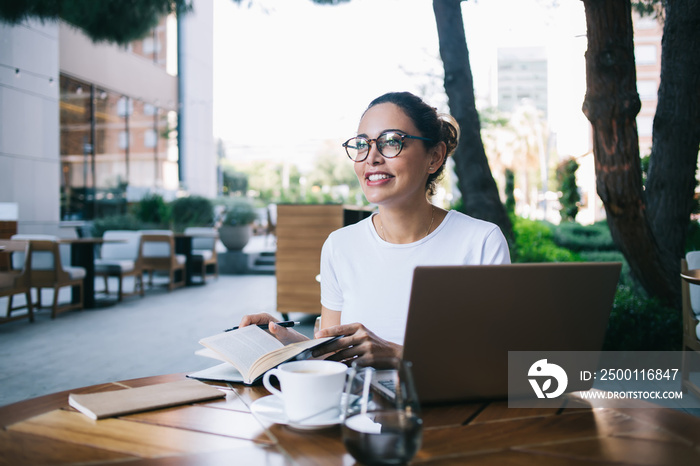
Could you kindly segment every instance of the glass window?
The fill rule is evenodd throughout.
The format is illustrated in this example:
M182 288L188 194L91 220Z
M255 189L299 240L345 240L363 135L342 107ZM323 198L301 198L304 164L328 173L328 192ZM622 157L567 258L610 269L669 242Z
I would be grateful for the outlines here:
M657 63L657 49L656 45L636 45L635 48L635 58L637 65L652 65Z
M653 128L653 116L638 116L636 119L638 131L638 135L641 137L645 137L652 136Z
M93 217L87 209L93 204L92 194L89 190L93 185L93 149L91 137L91 121L92 117L91 102L91 86L87 83L60 75L60 150L61 172L61 218L65 220L75 220Z
M149 129L144 132L144 147L151 148L152 148L156 147L157 141L157 137L156 133L153 129Z
M639 95L641 100L656 100L657 96L658 88L656 80L641 80L637 82L637 87Z
M94 96L95 100L95 116L94 120L95 130L95 217L100 218L109 215L122 214L126 212L126 190L129 183L129 175L128 158L129 145L122 142L128 142L127 115L120 112L120 102L125 101L125 96L103 89L95 88ZM130 99L126 99L126 108Z

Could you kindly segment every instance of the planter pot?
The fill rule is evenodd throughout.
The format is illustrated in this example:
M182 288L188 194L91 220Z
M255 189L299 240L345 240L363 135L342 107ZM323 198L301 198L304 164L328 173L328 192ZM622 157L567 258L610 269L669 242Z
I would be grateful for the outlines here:
M219 229L219 235L221 242L225 245L228 250L235 251L240 251L246 246L252 234L252 225L230 226L232 225L222 225Z

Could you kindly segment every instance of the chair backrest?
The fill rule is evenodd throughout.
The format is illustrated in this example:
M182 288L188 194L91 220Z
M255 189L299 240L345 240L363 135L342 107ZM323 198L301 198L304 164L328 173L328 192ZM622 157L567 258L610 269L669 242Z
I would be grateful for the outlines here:
M187 236L192 236L192 250L210 250L214 251L218 237L218 232L215 228L207 227L187 227L184 232Z
M59 245L58 241L31 240L29 247L31 282L33 287L39 287L52 286L57 283L64 282L70 280L70 275L62 268Z
M101 258L111 260L138 260L140 252L140 248L142 233L138 231L120 230L109 230L104 232L103 237L104 240L117 240L120 242L105 242L101 247Z
M40 249L32 249L31 263L30 265L32 270L53 270L55 267L55 261L58 260L60 264L61 257L57 242L59 238L53 235L31 234L17 234L12 236L11 240L17 240L28 241L31 243L38 241L43 243L45 242L56 243L55 253L53 247L49 247L45 245ZM22 269L25 262L24 253L19 252L12 255L12 268L16 270Z
M30 270L28 265L28 261L30 256L29 251L29 242L20 240L0 240L0 255L6 255L10 257L21 254L24 261L18 269L20 273L3 269L0 274L8 280L0 280L2 283L1 288L8 284L11 288L20 287L25 287L29 285Z
M171 234L142 234L141 247L141 260L142 264L145 269L169 269L178 265L177 258L175 252L174 238L172 232L168 232Z
M689 284L689 288L690 298L691 307L696 315L700 315L700 285ZM689 270L696 269L700 269L700 251L691 251L686 254L686 259Z

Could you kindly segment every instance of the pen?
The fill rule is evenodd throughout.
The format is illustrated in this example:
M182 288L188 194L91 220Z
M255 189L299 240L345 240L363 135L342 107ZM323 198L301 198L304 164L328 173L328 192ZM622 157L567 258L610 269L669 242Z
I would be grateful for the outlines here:
M293 327L300 324L300 322L296 321L283 321L279 322L273 322L277 325L284 327ZM268 330L268 324L260 324L262 325L258 325L258 327L264 330ZM239 328L239 326L236 326L229 329L224 330L224 332L235 330Z

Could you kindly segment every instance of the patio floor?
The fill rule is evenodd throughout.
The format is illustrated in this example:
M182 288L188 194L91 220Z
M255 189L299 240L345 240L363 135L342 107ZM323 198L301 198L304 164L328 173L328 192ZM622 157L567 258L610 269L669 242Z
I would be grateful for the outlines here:
M215 365L216 361L193 354L200 348L199 339L215 334L238 323L243 315L249 313L268 312L276 315L276 283L274 275L221 275L218 280L209 280L206 285L183 288L168 292L162 287L147 289L145 298L131 297L116 305L90 310L65 312L52 321L49 310L40 311L31 325L26 319L0 325L0 406L50 393L88 385L153 375L199 370ZM301 329L306 334L312 331L315 316L292 314L291 318L305 321ZM3 314L6 301L0 300Z

